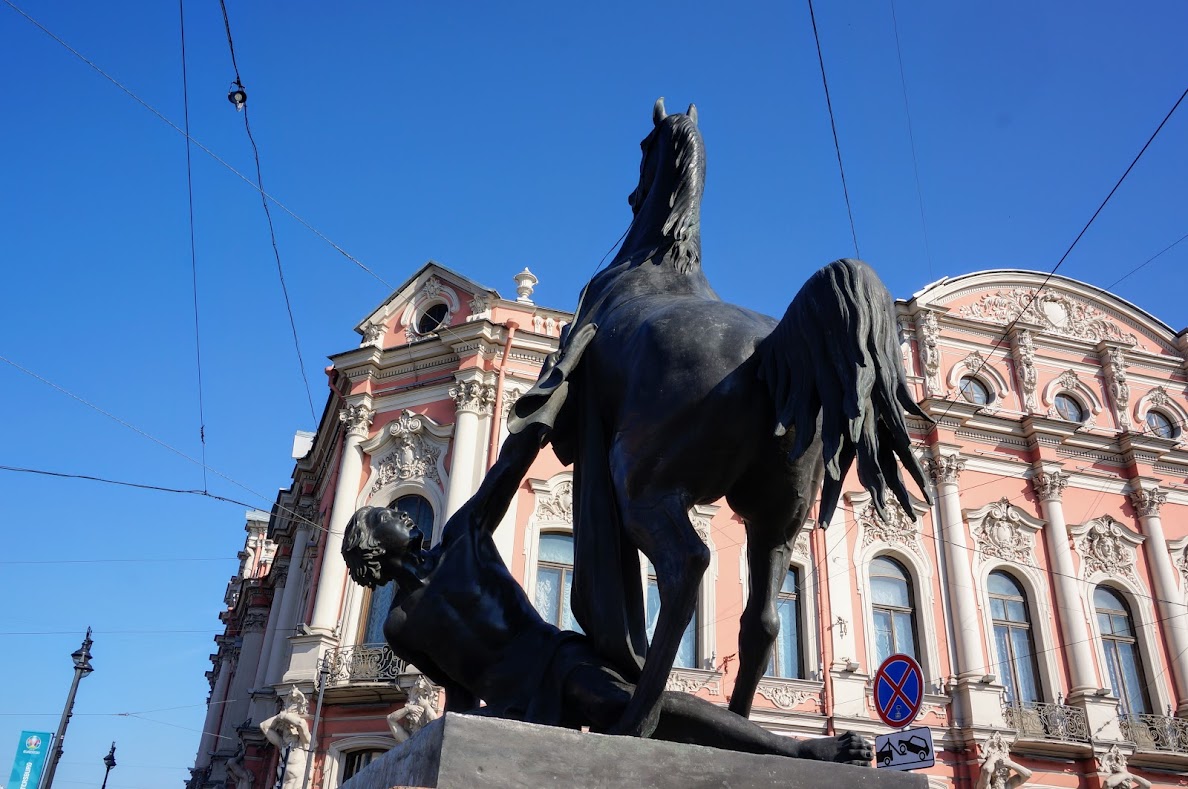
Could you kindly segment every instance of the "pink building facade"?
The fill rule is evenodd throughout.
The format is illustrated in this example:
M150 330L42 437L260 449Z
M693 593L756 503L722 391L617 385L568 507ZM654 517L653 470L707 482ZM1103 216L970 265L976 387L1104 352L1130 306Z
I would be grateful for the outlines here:
M935 422L912 422L916 448L929 471L931 504L914 500L915 522L896 508L882 521L856 479L849 480L838 514L801 534L779 604L781 636L751 717L776 732L811 737L852 729L871 736L888 731L872 710L871 677L886 654L909 651L921 662L929 688L918 724L931 727L938 761L927 773L934 785L1089 787L1185 784L1188 761L1188 485L1186 337L1130 304L1082 282L1023 271L990 271L938 281L896 305L904 359L917 399ZM279 756L257 729L293 685L308 696L312 737L306 786L332 789L396 741L387 717L403 705L418 674L387 651L379 629L390 596L351 583L340 554L343 526L360 505L400 506L433 534L474 491L506 435L506 412L533 381L570 315L532 303L533 275L521 272L513 299L430 262L358 324L359 346L332 357L327 407L316 434L297 436L292 483L269 513L250 513L240 571L230 584L210 677L209 712L190 787L273 785ZM713 556L669 685L725 705L732 691L738 622L747 588L744 529L723 501L694 508L690 515ZM546 450L531 469L495 538L501 554L546 618L566 627L572 555L571 473ZM645 568L639 579L653 617L652 583Z

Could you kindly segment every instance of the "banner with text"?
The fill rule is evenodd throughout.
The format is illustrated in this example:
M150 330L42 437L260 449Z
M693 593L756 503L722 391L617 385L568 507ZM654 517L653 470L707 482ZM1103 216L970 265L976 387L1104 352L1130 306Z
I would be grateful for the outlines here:
M52 734L43 732L22 731L18 745L11 774L6 789L36 789L39 785L49 750Z

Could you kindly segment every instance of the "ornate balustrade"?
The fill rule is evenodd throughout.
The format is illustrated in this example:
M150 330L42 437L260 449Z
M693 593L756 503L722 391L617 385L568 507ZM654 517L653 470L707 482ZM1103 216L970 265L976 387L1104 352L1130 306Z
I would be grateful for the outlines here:
M347 683L384 683L395 682L402 674L407 672L407 665L385 645L357 645L329 651L326 656L327 683L331 685L339 685Z
M1121 714L1120 718L1122 734L1140 750L1168 751L1188 754L1188 720L1174 717L1144 714Z
M1003 708L1004 719L1008 725L1016 730L1020 736L1067 742L1090 743L1090 735L1085 710L1062 704L1038 702L1021 703L1005 704Z

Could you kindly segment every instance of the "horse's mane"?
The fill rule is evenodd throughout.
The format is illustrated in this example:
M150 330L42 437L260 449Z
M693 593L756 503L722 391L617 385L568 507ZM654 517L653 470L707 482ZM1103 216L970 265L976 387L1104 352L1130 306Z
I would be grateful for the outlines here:
M700 205L704 189L705 169L705 151L701 135L693 118L683 113L667 116L663 123L668 127L668 140L672 146L667 155L674 157L672 190L667 201L671 209L662 229L663 238L672 240L673 244L670 260L679 272L687 274L701 265L700 224Z

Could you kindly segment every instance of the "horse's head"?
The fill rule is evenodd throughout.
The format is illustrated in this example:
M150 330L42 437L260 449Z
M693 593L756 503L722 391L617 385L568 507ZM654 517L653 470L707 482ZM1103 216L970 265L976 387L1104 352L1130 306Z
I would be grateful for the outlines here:
M639 183L628 199L634 215L633 233L649 237L658 232L662 238L680 245L677 256L678 266L686 269L700 264L699 209L704 186L705 166L704 146L697 124L697 109L691 104L686 113L669 115L665 110L664 99L660 97L655 104L653 114L654 127L641 144L642 154Z

